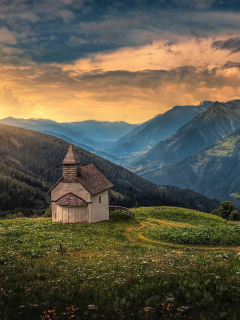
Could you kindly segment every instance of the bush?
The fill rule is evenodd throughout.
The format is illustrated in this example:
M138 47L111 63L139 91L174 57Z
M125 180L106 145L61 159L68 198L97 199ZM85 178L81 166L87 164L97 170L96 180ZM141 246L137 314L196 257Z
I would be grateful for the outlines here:
M223 203L222 201L220 208L216 210L213 210L211 214L218 216L226 220L229 220L234 221L239 220L239 215L237 210L233 204L229 201L224 201Z
M48 218L52 216L51 207L51 203L42 217L44 218Z

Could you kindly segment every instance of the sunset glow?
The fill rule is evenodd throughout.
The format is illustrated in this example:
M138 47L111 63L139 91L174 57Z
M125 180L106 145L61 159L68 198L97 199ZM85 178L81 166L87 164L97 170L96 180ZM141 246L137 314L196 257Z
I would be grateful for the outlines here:
M166 111L176 105L197 104L204 100L225 101L240 98L240 36L238 31L240 26L240 6L237 2L205 0L199 1L178 0L166 1L133 1L130 6L127 1L118 2L112 1L104 1L58 0L50 3L46 0L41 2L20 0L10 1L0 0L1 9L0 14L0 119L9 116L23 118L43 118L55 120L60 122L93 119L115 121L121 120L133 123L140 123Z

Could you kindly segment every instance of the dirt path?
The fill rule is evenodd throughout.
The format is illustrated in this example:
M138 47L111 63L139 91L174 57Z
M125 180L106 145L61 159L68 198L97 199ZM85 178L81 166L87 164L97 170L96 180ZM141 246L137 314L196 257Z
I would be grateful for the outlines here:
M239 250L240 252L240 247L234 246L236 247L230 247L202 246L190 245L182 244L170 243L158 240L153 240L143 235L143 234L149 226L150 227L154 228L162 224L162 225L167 226L186 226L197 227L192 225L183 223L171 222L163 220L152 219L153 222L143 222L138 224L140 225L136 226L132 226L126 229L125 236L126 234L127 238L133 242L144 245L150 245L155 247L158 246L165 246L177 248L187 248L191 249L210 250Z

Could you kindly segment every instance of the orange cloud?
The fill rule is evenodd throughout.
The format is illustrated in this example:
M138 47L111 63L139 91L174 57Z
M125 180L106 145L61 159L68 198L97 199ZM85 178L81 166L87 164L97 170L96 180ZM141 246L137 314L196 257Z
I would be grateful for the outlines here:
M240 94L240 58L238 54L231 54L231 62L226 63L230 57L228 51L216 50L210 46L216 40L207 38L201 40L189 37L174 37L166 34L163 38L139 48L126 48L107 54L97 54L87 59L82 59L73 64L45 64L39 65L32 63L25 66L17 66L13 68L11 64L0 67L0 80L2 84L0 104L0 117L10 116L27 118L34 117L49 118L58 121L71 121L92 119L116 121L123 120L133 123L140 123L149 119L157 114L162 113L176 105L197 104L204 100L217 100L224 101L239 98ZM228 39L226 35L220 39Z

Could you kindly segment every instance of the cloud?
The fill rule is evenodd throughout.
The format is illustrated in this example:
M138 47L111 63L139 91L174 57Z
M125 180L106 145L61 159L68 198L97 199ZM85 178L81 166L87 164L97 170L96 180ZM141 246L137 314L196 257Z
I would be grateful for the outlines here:
M0 0L1 13L0 44L0 83L6 86L1 90L2 108L11 115L21 114L30 117L41 116L71 121L81 117L86 119L93 117L104 121L107 117L112 120L122 119L133 122L141 122L178 104L197 104L203 100L230 100L240 96L240 82L239 77L240 55L236 54L229 61L229 53L238 53L240 44L240 10L229 11L233 2L206 0L120 0L97 1L87 0L58 0L52 1Z
M75 15L71 11L67 10L57 10L53 16L54 18L58 17L63 19L64 22L68 24L74 19ZM48 19L52 19L51 18L48 14Z
M236 53L240 51L240 38L238 37L234 38L232 38L222 41L223 40L214 41L211 46L212 48L222 50L228 50L232 52L230 53Z
M2 117L7 116L10 114L18 113L20 111L21 113L22 109L22 106L18 98L13 94L11 89L10 88L6 86L2 86L1 88L0 86L0 116Z
M7 44L12 44L12 45L17 43L16 39L12 32L7 29L9 28L3 27L1 28L0 29L0 42Z
M21 112L27 117L34 117L38 116L49 117L58 121L73 121L77 119L88 119L93 117L99 120L103 120L107 118L111 120L123 119L132 122L141 122L167 110L175 105L196 104L204 100L214 100L226 101L240 98L240 79L239 75L240 63L230 61L223 65L209 70L208 66L200 67L184 66L166 70L145 70L137 71L117 70L113 71L95 70L87 72L72 69L66 70L56 65L34 66L26 68L17 68L13 70L1 68L0 72L3 78L11 79L10 85L14 88L24 108ZM13 115L19 112L17 106L15 112L8 112ZM11 105L16 105L15 99Z
M41 20L36 14L30 11L26 11L22 12L19 12L17 15L20 19L29 21L33 23L35 23Z
M186 7L198 9L202 10L206 9L211 8L211 7L215 2L215 0L173 0L173 2L182 7Z
M13 95L13 94L10 88L6 86L2 86L1 88L0 86L0 101L1 105L3 104L7 104L19 107L20 105L20 103L17 97Z
M222 69L239 68L240 70L240 63L238 62L227 61L222 67Z
M1 49L1 53L8 55L15 55L22 54L23 52L23 50L17 48L9 47L2 47Z
M73 35L74 36L70 36L69 40L67 42L68 45L73 46L77 46L82 45L90 42L89 41L89 40L84 39L80 37L77 37Z
M11 44L24 51L28 60L32 63L67 63L74 62L79 59L99 53L115 52L121 48L140 48L164 39L166 43L170 43L178 37L195 38L200 44L203 39L209 39L218 38L220 34L230 33L237 37L236 30L240 30L240 12L226 12L210 10L194 10L197 4L205 7L210 6L211 1L175 1L175 5L170 1L134 2L134 6L127 1L123 1L118 5L113 1L106 1L100 5L97 1L65 1L61 0L51 1L14 1L2 3L0 17L8 28L7 30L12 33ZM173 53L172 47L168 46L168 53ZM16 63L23 58L21 53ZM166 8L168 2L170 8ZM81 50L77 47L81 45ZM175 55L180 53L175 51Z

